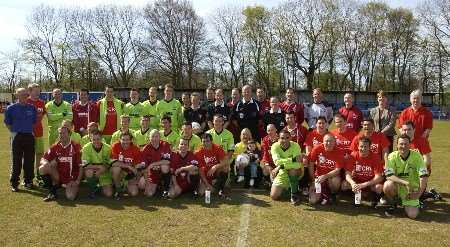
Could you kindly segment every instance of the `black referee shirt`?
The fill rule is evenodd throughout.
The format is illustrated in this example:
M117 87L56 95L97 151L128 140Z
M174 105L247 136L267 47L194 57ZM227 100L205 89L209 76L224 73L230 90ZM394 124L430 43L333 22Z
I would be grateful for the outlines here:
M200 107L201 108L194 109L190 107L184 110L184 117L185 121L194 122L196 122L200 124L201 125L202 123L206 123L206 110Z
M281 108L279 108L277 112L272 112L272 109L264 113L263 119L265 130L267 127L267 125L272 124L274 124L275 125L278 132L280 131L286 126L285 115L284 110L283 112Z
M259 137L258 124L261 118L260 113L260 107L259 102L252 98L250 101L246 102L243 99L238 102L234 108L233 113L233 119L237 120L239 128L239 130L246 128L250 129L254 140L259 142Z
M213 119L214 115L219 114L221 114L223 117L224 118L224 122L230 121L231 110L224 102L220 105L216 105L215 102L208 106L207 119L209 121L213 121Z

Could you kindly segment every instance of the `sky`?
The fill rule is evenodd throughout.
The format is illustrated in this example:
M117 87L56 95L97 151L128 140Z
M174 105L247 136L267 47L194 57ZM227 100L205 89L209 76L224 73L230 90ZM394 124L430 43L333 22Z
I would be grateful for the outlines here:
M75 0L0 0L0 52L7 52L19 49L18 40L22 39L26 37L26 32L25 25L27 17L35 6L42 4L49 5L55 7L80 7L89 8L104 4L129 5L140 7L144 6L153 0ZM203 17L207 17L217 8L228 5L262 5L270 8L279 4L283 0L193 0L192 2L195 9L198 14ZM413 8L422 1L418 0L388 0L387 3L392 7L402 7Z

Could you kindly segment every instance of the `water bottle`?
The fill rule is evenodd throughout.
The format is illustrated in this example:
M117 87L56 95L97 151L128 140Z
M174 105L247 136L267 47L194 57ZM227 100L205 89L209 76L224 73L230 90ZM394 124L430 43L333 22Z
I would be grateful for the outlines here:
M354 201L355 199L355 205L360 205L361 203L361 196L362 198L361 190L357 190L359 191L355 192L355 196Z
M206 204L210 204L211 200L211 191L209 190L205 190L205 202Z
M315 192L318 194L322 193L321 192L321 183L319 183L317 177L315 180Z

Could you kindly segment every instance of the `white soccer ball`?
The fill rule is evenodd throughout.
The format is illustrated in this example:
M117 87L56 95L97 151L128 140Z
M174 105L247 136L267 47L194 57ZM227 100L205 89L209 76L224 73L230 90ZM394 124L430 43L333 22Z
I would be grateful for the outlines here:
M195 130L200 130L201 129L201 125L197 122L192 122L192 129Z
M235 162L237 167L244 166L248 165L250 161L250 159L248 155L246 154L241 154L237 156Z

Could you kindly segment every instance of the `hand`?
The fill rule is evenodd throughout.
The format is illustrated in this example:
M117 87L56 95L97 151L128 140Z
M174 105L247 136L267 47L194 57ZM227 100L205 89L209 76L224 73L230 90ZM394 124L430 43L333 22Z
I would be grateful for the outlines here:
M328 178L324 175L320 175L322 176L317 177L317 181L318 183L322 183L326 181L327 179Z
M352 191L355 192L360 191L364 188L363 184L361 184L353 183L352 186Z
M301 158L302 159L302 163L305 165L309 164L308 163L308 160L307 155L305 155L303 154Z
M179 168L175 171L175 175L177 176L183 171L181 170L183 169Z
M136 168L130 165L128 168L130 169L128 170L131 170L136 176L138 173L138 172Z
M81 181L77 179L77 180L74 181L74 183L77 187L79 185Z
M280 167L278 166L274 169L273 169L270 175L272 180L275 179L275 178L277 175L279 171Z
M423 138L427 139L429 136L428 132L426 131L424 131L422 135L422 139Z
M409 182L406 182L405 187L407 191L408 195L409 194L412 192L412 188L410 187Z
M217 165L213 165L215 166L212 166L210 170L207 172L207 176L209 177L213 177L213 176L215 173L217 169Z

